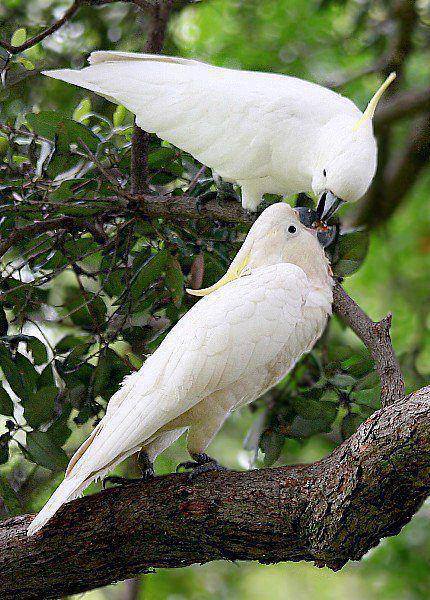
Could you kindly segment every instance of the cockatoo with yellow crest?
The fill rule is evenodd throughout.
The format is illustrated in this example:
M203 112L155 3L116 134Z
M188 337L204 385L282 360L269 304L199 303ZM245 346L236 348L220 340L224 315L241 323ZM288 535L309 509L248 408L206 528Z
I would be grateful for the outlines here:
M90 66L80 70L65 69L45 71L45 75L88 89L126 108L136 115L137 125L182 149L212 169L226 181L238 184L242 191L242 204L245 209L255 212L265 193L289 195L301 192L313 194L318 198L318 217L328 218L342 202L354 202L361 198L369 187L376 170L377 148L372 126L372 119L378 100L396 75L391 74L372 99L364 113L350 100L322 86L285 75L243 71L217 67L194 60L172 57L111 51L95 51L89 58Z
M202 292L203 297L184 315L138 372L129 375L109 402L106 414L70 461L64 480L48 502L29 527L28 534L33 535L52 517L62 504L76 497L97 478L103 477L125 458L139 451L144 454L149 470L157 455L188 430L188 450L196 468L202 470L216 467L218 463L205 454L206 448L231 412L253 401L281 380L294 366L303 354L311 350L325 328L332 304L332 281L328 260L314 230L302 225L298 212L285 203L275 203L265 210L253 225L226 275L215 285Z

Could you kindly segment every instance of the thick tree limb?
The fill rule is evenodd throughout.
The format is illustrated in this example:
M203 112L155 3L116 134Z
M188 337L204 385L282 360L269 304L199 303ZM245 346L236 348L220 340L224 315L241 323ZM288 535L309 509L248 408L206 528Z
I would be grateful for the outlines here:
M206 221L211 220L226 223L238 223L251 225L256 217L245 212L237 200L224 200L221 204L215 199L207 201L201 206L197 197L189 196L161 196L146 194L133 196L125 192L120 195L100 198L103 202L111 202L114 209L104 212L98 216L100 223L108 223L119 217L140 219L151 218L165 218L171 221L185 221L189 220ZM0 240L0 258L15 244L36 233L61 229L88 229L87 223L88 217L66 216L55 218L49 218L44 221L38 221L16 228L7 239ZM133 207L124 206L124 200L133 201ZM135 208L137 203L139 208Z
M109 490L74 501L64 506L43 531L30 539L25 535L32 517L27 515L16 517L0 524L0 594L3 600L46 599L81 592L134 576L153 567L180 567L219 559L238 560L255 560L265 563L306 560L337 570L350 560L358 560L384 537L397 534L419 508L430 491L430 388L426 387L407 398L374 413L353 436L324 459L313 464L242 472L208 473L193 481L183 474L159 477L150 482Z

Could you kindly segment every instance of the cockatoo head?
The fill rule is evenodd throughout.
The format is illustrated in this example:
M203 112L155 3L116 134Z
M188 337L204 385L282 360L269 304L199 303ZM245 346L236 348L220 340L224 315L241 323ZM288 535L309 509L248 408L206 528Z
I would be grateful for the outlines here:
M280 263L291 263L301 267L310 278L322 280L328 278L328 260L325 255L324 249L318 240L318 234L317 230L305 226L300 220L300 213L287 204L280 202L272 205L265 209L252 226L244 242L225 275L215 284L208 288L200 290L186 290L191 294L197 296L204 296L237 278L243 276L257 268Z
M317 212L321 219L328 219L343 202L355 202L363 196L369 187L375 174L377 163L377 147L373 132L372 119L378 102L383 93L396 76L392 73L374 95L365 111L359 119L348 115L339 115L331 119L321 128L318 143L317 158L312 177L312 190L319 199Z

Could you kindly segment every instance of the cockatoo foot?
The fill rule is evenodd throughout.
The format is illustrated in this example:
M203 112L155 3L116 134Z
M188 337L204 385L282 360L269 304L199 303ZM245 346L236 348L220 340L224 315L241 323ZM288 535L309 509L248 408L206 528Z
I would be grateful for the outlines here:
M118 476L109 476L104 478L102 484L103 489L106 489L107 484L115 485L124 486L132 485L136 483L147 481L154 478L155 476L153 467L146 467L142 472L141 477L134 478L130 478Z
M140 481L140 478L130 478L118 476L108 476L103 479L102 484L102 488L105 489L107 488L108 484L119 486L126 486L131 485Z
M206 454L202 453L203 454L194 454L191 456L195 459L192 461L187 461L179 464L176 469L176 473L183 469L188 472L189 479L193 479L199 475L206 472L213 471L227 471L228 469L217 462L217 461Z

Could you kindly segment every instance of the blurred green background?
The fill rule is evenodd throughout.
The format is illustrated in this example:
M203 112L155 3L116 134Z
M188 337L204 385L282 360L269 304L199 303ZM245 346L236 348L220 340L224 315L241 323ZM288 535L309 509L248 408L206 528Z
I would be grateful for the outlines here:
M389 55L405 17L396 11L401 4L411 4L416 15L409 48L400 63L399 83L393 94L429 86L430 3L425 0L419 2L292 0L269 1L207 0L176 9L171 19L165 51L226 66L291 74L324 84L333 85L363 108L381 81L381 75L392 66L382 60ZM81 595L87 600L144 598L158 600L250 599L375 599L391 600L426 599L430 597L430 529L429 510L426 504L411 523L396 537L384 541L358 564L349 564L338 574L303 563L274 565L215 563L170 571L162 570L143 576L139 582L127 582ZM430 171L424 167L420 171L394 213L378 206L378 223L372 222L370 250L363 267L347 281L346 287L359 304L376 320L390 311L394 314L392 333L394 345L402 362L409 390L416 389L430 379L430 299L429 284L430 262ZM85 96L85 91L61 84L52 87L36 70L58 66L82 66L88 53L94 49L142 50L145 37L146 18L127 4L118 2L101 8L83 7L71 22L24 55L37 67L26 71L22 65L11 72L12 84L0 91L0 117L5 120L42 108L62 109L70 114ZM33 33L62 14L68 3L45 0L3 0L0 9L1 35L7 40L19 26ZM230 419L209 450L223 464L247 469L251 454L243 449L242 442L254 418L246 408ZM383 148L382 162L388 166L404 151L412 128L424 115L411 115L390 124L390 128L380 132L388 146ZM330 451L334 443L322 434L301 442L290 440L284 449L278 464L315 460ZM182 440L159 459L158 471L170 471L186 454ZM59 476L28 499L26 510L38 509L51 493ZM112 106L94 98L99 111L112 115ZM350 345L358 344L351 333L345 332ZM345 219L356 219L351 208ZM18 456L12 466L19 469Z

